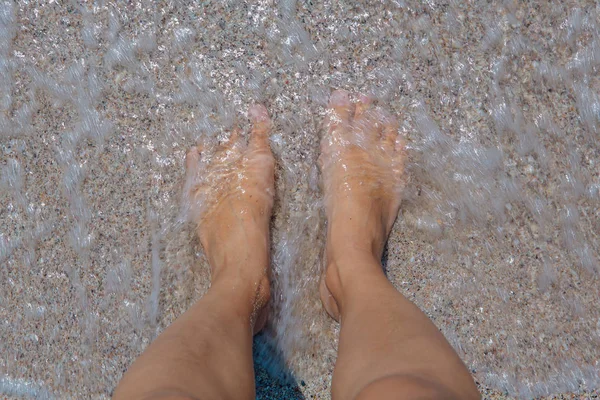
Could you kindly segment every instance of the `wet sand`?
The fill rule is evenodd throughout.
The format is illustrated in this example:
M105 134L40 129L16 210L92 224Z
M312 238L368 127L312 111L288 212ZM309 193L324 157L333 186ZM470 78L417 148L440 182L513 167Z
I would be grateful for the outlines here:
M390 2L262 2L213 1L203 5L161 1L70 4L0 3L0 306L0 394L7 397L64 398L108 398L130 362L170 323L209 288L209 271L190 227L179 220L184 151L202 136L217 142L234 124L247 125L246 107L254 101L266 104L275 123L271 144L277 159L277 197L273 222L273 306L270 324L256 346L260 368L258 393L263 398L328 398L339 330L322 309L318 295L324 228L316 163L322 118L330 90L340 88L368 93L397 115L410 150L409 181L402 210L388 244L383 264L392 283L427 313L465 360L486 398L589 398L598 395L600 344L598 266L600 219L599 78L599 8L592 2L534 3ZM275 377L283 375L281 364L294 371L295 383L282 389Z

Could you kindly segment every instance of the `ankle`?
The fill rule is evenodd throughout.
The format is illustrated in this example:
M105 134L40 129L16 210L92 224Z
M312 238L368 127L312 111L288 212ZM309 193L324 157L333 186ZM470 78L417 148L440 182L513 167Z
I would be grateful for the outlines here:
M333 248L332 246L328 246L326 256L327 254L327 268L332 267L337 270L342 274L351 274L357 270L364 270L366 265L367 267L381 269L381 260L377 251L372 249L362 249L351 245L340 248Z
M379 262L382 255L385 242L379 235L373 233L347 230L333 228L328 230L326 253L328 262L350 261L357 259L367 263L373 261Z
M334 258L329 257L325 277L325 283L329 291L335 300L341 312L347 299L356 293L360 292L365 286L370 287L372 282L382 279L386 280L381 264L379 259L370 252L366 251L349 251Z
M267 272L268 264L266 262L262 265L252 267L248 265L239 264L229 267L222 266L214 270L211 280L211 290L228 299L228 301L233 301L239 303L242 308L255 312L260 311L268 302L270 298L270 283Z
M200 240L202 247L212 269L220 269L222 266L233 265L238 262L246 263L249 259L256 263L262 262L268 258L269 248L269 229L268 225L262 225L246 215L244 218L237 218L230 216L226 216L221 219L218 226L210 225L209 227L199 226L197 229L197 235Z
M327 243L327 253L328 259L332 260L342 258L348 258L348 255L354 256L358 256L362 259L369 258L375 258L378 262L383 252L387 236L384 224L373 218L366 218L348 217L345 221L339 218L328 220Z

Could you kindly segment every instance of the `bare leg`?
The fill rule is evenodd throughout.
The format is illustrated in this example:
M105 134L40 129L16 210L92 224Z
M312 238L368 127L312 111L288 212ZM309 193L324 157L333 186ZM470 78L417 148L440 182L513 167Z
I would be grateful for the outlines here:
M242 142L235 131L230 140L213 154L200 154L201 149L195 148L188 153L186 160L187 177L185 190L191 216L198 222L198 234L211 267L211 287L204 297L166 329L131 366L116 389L114 399L249 399L254 398L254 376L252 360L252 337L265 323L265 306L269 298L269 285L268 274L269 258L268 229L273 200L274 161L267 140L270 123L266 109L261 106L253 106L250 110L254 125L248 145Z
M363 96L355 106L350 102L347 91L336 91L331 95L328 128L323 139L321 160L328 225L327 248L327 271L321 285L321 294L324 305L330 315L341 322L339 352L332 383L332 398L340 399L477 399L479 395L469 372L443 336L428 318L414 305L397 291L385 277L380 262L382 251L399 209L403 178L404 148L397 136L397 124L395 120L370 106L370 100Z

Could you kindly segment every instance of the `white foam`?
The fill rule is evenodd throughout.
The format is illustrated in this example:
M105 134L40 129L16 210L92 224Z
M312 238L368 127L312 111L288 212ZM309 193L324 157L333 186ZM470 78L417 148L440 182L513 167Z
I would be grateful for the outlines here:
M132 330L135 350L151 328L153 336L161 320L160 294L167 268L166 236L172 227L165 193L156 193L156 214L143 224L151 237L134 250L118 249L119 259L107 269L100 296L85 287L93 261L103 257L95 242L94 211L85 186L104 174L89 167L102 151L117 128L128 130L127 119L110 121L103 112L112 100L147 98L165 121L165 137L152 143L160 180L177 179L170 167L180 164L184 149L200 141L212 149L240 116L239 107L259 99L278 112L271 142L280 170L282 220L289 226L278 229L273 256L274 342L288 362L307 345L303 333L312 316L300 314L310 287L318 284L320 260L304 259L322 244L318 236L322 220L316 157L318 112L326 105L331 87L366 88L380 101L401 110L402 132L408 136L412 182L407 189L407 226L420 232L444 258L460 258L475 277L471 281L459 277L449 283L469 306L474 304L472 287L509 308L515 296L510 282L495 282L493 287L479 286L482 254L503 253L505 245L517 248L530 245L540 252L537 265L526 265L537 302L554 301L559 286L570 279L596 279L599 273L597 237L581 228L596 216L586 212L600 202L600 186L593 162L600 125L598 7L573 8L561 26L529 35L515 2L484 5L476 12L466 11L461 2L451 1L442 12L436 3L418 4L396 0L390 6L394 20L410 13L413 23L398 28L398 37L391 37L388 28L338 20L324 13L316 34L301 19L310 17L295 0L278 2L264 1L248 8L255 32L247 32L253 42L240 50L254 49L255 56L239 55L239 41L203 31L212 17L174 9L178 22L166 37L154 18L155 30L136 24L142 18L129 9L98 5L74 7L81 13L80 43L72 49L77 58L41 69L28 54L21 58L13 41L20 30L19 2L0 1L0 138L3 144L20 139L21 154L29 143L43 144L58 165L62 197L57 206L66 216L45 220L31 184L43 167L52 172L56 165L29 165L9 151L0 171L0 186L7 199L6 209L12 221L24 222L16 233L0 231L0 262L16 260L25 270L34 272L37 244L54 229L66 230L77 261L65 266L73 291L81 342L91 362L96 339L105 334L102 319L112 314L99 314L97 296L113 299L126 315L123 321L106 323L110 328ZM547 375L538 370L514 372L528 350L521 337L512 340L493 371L477 369L487 384L524 398L599 386L597 365L580 365L545 354L537 354L531 365L555 370ZM38 136L40 125L31 126L48 99L51 109L72 112L72 125ZM42 386L5 377L0 378L0 394L44 397ZM32 320L48 318L52 306L30 301L26 316ZM591 312L589 306L571 298L556 302L585 319ZM147 168L144 149L128 153L127 169ZM444 329L451 343L461 351L470 349L461 330ZM49 379L64 384L74 378L59 359ZM481 18L481 37L458 35L470 18ZM523 332L557 331L551 322L537 316ZM160 86L155 66L180 80L173 91ZM543 106L559 98L576 118L563 122L553 113L564 105ZM137 145L146 132L119 131L119 136ZM142 272L132 267L134 256L150 256ZM560 16L567 8L559 3L549 6L547 12ZM469 235L477 231L495 232L497 240ZM516 326L504 316L496 309L497 324ZM415 66L437 75L440 80L431 82ZM506 252L506 262L515 267L516 251ZM32 343L46 339L36 332L26 332ZM361 11L349 10L349 17L370 18ZM533 92L527 89L529 74L536 84ZM315 148L301 148L302 143L314 143ZM151 189L160 192L163 186L154 184ZM149 284L140 290L142 280L149 279ZM17 84L17 72L26 83ZM570 350L553 349L564 356ZM184 113L190 122L179 121Z
M15 379L3 374L0 378L0 393L6 396L15 397L22 397L33 398L41 400L50 400L55 398L53 394L47 390L41 382L39 383L30 381L23 379Z

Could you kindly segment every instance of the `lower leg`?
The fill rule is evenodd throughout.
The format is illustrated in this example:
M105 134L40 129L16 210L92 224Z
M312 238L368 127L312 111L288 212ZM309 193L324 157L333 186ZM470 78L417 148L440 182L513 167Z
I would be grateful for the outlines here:
M246 283L245 288L241 285L233 285L231 280L224 276L213 281L210 289L201 299L162 333L135 362L130 368L115 392L115 399L193 398L198 399L220 398L225 399L252 399L254 395L254 380L252 360L252 344L255 296L253 288Z
M479 398L470 375L462 362L437 328L417 307L398 292L384 275L377 256L368 254L355 254L351 257L330 263L328 270L336 273L336 277L328 276L328 286L339 308L341 325L339 352L333 379L333 397L342 399L431 398L457 399ZM347 248L346 254L353 255Z

